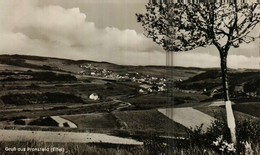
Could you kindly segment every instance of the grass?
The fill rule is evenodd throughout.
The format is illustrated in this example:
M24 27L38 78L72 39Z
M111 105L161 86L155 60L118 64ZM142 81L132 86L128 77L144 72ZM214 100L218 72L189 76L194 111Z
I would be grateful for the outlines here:
M116 121L115 117L110 113L91 113L93 114L79 115L71 115L63 116L63 118L67 119L77 124L78 126L78 128L96 128L113 129L119 129L120 127Z
M35 141L28 141L24 142L0 142L0 154L12 154L33 155L42 155L49 154L54 155L58 154L75 155L75 154L80 155L155 155L169 153L167 154L182 155L182 154L189 155L193 155L202 154L206 152L200 148L196 147L191 147L184 149L179 149L175 148L167 149L162 143L154 141L146 141L145 146L135 146L115 145L103 144L99 145L95 144L84 144L62 143L64 144L58 143L47 143ZM41 151L18 151L18 148L28 150L31 148L41 148L46 149ZM209 150L207 151L215 154L214 150ZM6 147L10 148L10 151L5 151ZM56 148L54 152L51 152L52 148ZM15 147L17 151L11 151Z
M173 121L162 114L156 110L143 110L139 111L124 111L109 113L96 113L81 115L72 115L62 116L62 117L71 121L78 125L78 129L104 130L108 131L113 134L118 135L127 135L125 136L133 135L137 135L139 136L147 132L156 133L161 133L165 135L169 132L176 134L183 135L187 129L183 126Z
M236 104L232 106L233 110L245 113L256 117L260 118L260 104L259 102L257 103L248 103L242 104L244 103L238 104Z
M65 143L61 144L53 143L47 143L31 141L23 142L0 142L0 154L7 154L4 150L5 146L34 147L54 147L63 148L69 154L91 154L124 155L132 155L138 154L142 155L173 154L181 155L183 154L187 155L206 154L210 155L223 154L219 149L219 148L212 145L213 142L218 136L223 135L228 139L228 131L226 128L225 123L221 122L215 122L212 126L206 133L202 134L199 129L195 129L195 132L189 131L187 140L178 140L160 139L158 134L154 134L149 131L167 131L171 128L182 129L178 131L188 131L185 128L178 124L168 120L162 114L155 110L145 110L141 111L126 111L113 113L99 114L91 114L89 116L77 121L81 122L85 119L91 122L91 119L94 119L92 123L96 121L102 124L102 121L110 121L114 122L114 118L126 123L127 125L127 129L121 131L139 130L143 130L143 133L139 132L139 138L144 142L144 146L139 147L129 146L103 144L99 145L95 144L77 144ZM239 145L238 152L245 152L244 145L242 142L247 141L252 145L252 149L255 154L259 153L259 147L256 146L259 144L259 126L259 121L258 123L253 120L247 121L245 118L244 121L237 123L237 130ZM235 112L235 116L251 118L252 117L238 112ZM207 107L212 110L212 108L219 111L225 110L219 107ZM26 152L25 155L30 154L45 154L41 152L31 153ZM221 113L217 116L223 118ZM93 131L98 132L94 128ZM76 116L74 119L78 119ZM110 120L104 120L108 118ZM95 127L95 124L91 125ZM52 154L58 154L57 152Z
M151 94L141 96L137 96L132 98L127 99L126 102L128 102L134 105L136 107L133 109L138 110L151 109L160 108L168 106L181 106L184 104L189 104L190 106L194 106L201 102L203 100L207 99L209 98L205 95L197 93L192 93L192 96L190 93L179 91L181 90L173 90L173 105L169 105L167 101L169 98L166 93L166 92L161 93Z
M6 111L0 112L0 120L3 121L13 120L23 118L34 118L52 116L63 115L82 114L98 112L105 112L112 111L113 108L114 110L116 105L113 103L107 103L105 104L97 104L86 106L81 106L73 108L63 108L57 109L57 108L53 110L52 109L48 110L33 110L15 111L10 111L4 112Z
M217 107L195 107L195 109L196 109L211 116L216 118L220 120L223 119L223 115L225 116L226 114L226 112L225 108ZM257 118L252 116L252 114L251 116L249 112L248 114L237 111L234 111L234 116L236 120L241 120L239 121L248 120L256 120Z
M9 94L1 97L1 98L5 104L24 105L40 104L49 103L84 103L82 99L80 97L73 95L75 94L56 93L53 93L45 92L47 93L38 94L34 93L18 94Z
M260 135L259 126L260 124L259 119L255 120L236 120L236 133L237 143L233 144L231 141L230 131L227 125L225 117L223 115L223 119L214 121L211 126L208 128L207 132L201 132L201 127L197 127L199 128L193 130L189 135L189 141L191 142L190 146L195 146L199 148L199 149L203 149L207 148L212 149L218 153L219 154L237 154L254 155L258 155L260 152L259 143L259 139ZM233 145L234 147L231 146Z
M117 118L123 122L125 122L127 126L127 129L136 130L143 130L160 131L166 133L171 131L168 129L174 129L174 132L177 133L181 133L185 132L186 128L183 126L169 119L162 114L156 110L144 110L140 111L126 111L114 113L114 114Z
M205 134L201 132L200 128L188 132L188 139L184 140L180 140L164 139L157 137L159 135L151 135L147 138L143 139L144 145L142 146L113 145L111 144L89 144L67 143L46 143L38 141L30 141L20 142L22 141L14 142L0 142L0 154L8 154L5 150L6 147L13 148L13 147L20 148L52 148L57 147L56 152L48 153L49 154L67 154L71 155L76 154L86 154L97 155L101 154L108 155L157 155L161 154L188 155L209 155L228 154L232 155L237 154L247 154L251 151L250 155L258 155L260 150L259 149L259 120L257 121L244 121L240 123L237 123L237 136L238 142L235 153L230 152L227 149L221 150L223 142L219 144L222 144L218 146L213 145L213 141L215 141L218 136L223 135L224 139L229 143L229 135L227 126L225 122L221 121L215 121ZM26 155L33 154L31 155L37 154L41 155L47 152L26 152L22 152L20 153ZM250 149L246 148L243 142L248 141L252 147ZM62 152L58 152L59 149Z
M126 100L126 102L128 102L135 106L134 109L138 110L145 109L152 109L156 108L165 107L166 105L167 100L167 96L163 94L159 94L153 95L153 94L151 95L139 96L132 98Z
M93 155L149 155L149 152L142 147L129 146L119 145L114 145L104 144L100 145L94 144L88 144L66 143L47 143L36 141L28 141L24 142L0 142L0 154L16 154L18 153L24 155L36 155L53 154L80 155L80 154ZM30 149L28 148L42 148L45 150L35 151L29 151ZM5 151L6 147L11 148L15 147L16 151L11 152L11 149L9 151ZM21 151L18 151L18 148L26 150L25 152ZM52 153L51 150L55 150Z

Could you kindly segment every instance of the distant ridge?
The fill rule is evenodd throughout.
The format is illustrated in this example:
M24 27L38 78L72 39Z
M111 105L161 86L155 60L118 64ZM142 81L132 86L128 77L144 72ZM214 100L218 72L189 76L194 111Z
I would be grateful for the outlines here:
M49 59L60 60L64 61L68 63L78 64L89 63L100 64L104 64L113 66L127 67L145 67L154 68L152 67L161 68L167 68L170 66L159 65L121 65L109 62L103 61L86 60L80 59L81 60L76 60L65 58L52 57L42 56L27 55L13 54L3 54L1 55L0 56L0 63L2 63L1 61L1 57L5 57L16 58L20 59L41 61ZM220 70L220 67L207 68L193 67L175 66L171 66L169 67L175 69L195 70L201 71L216 70ZM259 71L259 69L255 69L237 68L239 69L227 68L231 71L237 71L241 70L246 71Z
M74 60L66 58L51 57L43 56L26 55L14 54L2 54L0 57L4 56L14 58L24 59L31 60L42 60L53 59L60 60L64 61L78 64L87 63L102 63L107 64L120 66L133 67L159 67L164 68L167 66L161 65L128 65L121 65L109 62L103 61L85 60L82 59L78 60ZM180 69L184 68L187 69L204 70L211 69L213 68L207 68L191 67L177 66L173 66L173 68Z
M86 62L101 63L113 64L109 62L101 61L102 62L90 60L74 60L66 58L51 57L43 56L26 55L12 54L13 55L9 54L2 54L1 56L0 54L0 58L2 56L6 56L16 58L18 58L32 60L41 60L54 59L58 60L69 61L77 63L77 62L81 63L82 61L82 63ZM114 65L118 65L116 64L114 64Z

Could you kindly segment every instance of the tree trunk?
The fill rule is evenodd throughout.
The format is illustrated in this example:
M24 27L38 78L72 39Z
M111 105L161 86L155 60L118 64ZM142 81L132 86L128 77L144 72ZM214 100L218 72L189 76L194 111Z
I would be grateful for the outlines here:
M222 53L221 56L222 54L221 59L221 64L222 78L222 82L224 94L224 99L225 101L229 101L230 100L229 95L228 83L227 70L227 56L224 56Z
M220 52L221 63L222 79L223 88L224 94L225 105L226 109L227 119L227 123L230 130L231 137L231 141L236 145L236 138L235 123L235 119L233 113L230 99L229 94L228 82L227 69L227 56L226 54L222 54L225 52Z

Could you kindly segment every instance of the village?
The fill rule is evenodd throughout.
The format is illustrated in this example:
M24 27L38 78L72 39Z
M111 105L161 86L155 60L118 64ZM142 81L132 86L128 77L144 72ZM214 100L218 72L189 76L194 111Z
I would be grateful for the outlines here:
M87 64L83 65L79 65L79 67L83 70L77 73L81 75L86 75L94 77L96 77L113 80L122 81L130 81L136 83L138 83L141 88L140 90L139 88L139 93L145 94L155 92L161 92L166 91L166 82L167 82L166 78L161 78L155 77L148 75L143 75L137 72L129 72L122 74L117 73L110 70L104 69L99 68L94 66L91 64Z

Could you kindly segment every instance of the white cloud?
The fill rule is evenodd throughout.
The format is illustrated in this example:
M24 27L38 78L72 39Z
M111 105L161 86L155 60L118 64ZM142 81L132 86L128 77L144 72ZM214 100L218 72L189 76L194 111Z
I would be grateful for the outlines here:
M104 29L98 29L95 24L87 21L86 19L86 15L80 12L79 8L66 9L59 6L48 6L41 8L37 5L37 0L18 1L12 0L8 0L4 1L1 1L1 13L0 18L3 25L1 26L0 49L2 51L10 53L21 53L41 55L65 57L77 59L86 58L97 59L104 58L103 61L108 61L129 52L140 52L149 51L153 52L153 49L159 49L152 42L150 39L145 38L142 34L138 34L133 30L120 30L116 28L112 28L108 27ZM126 57L124 61L128 59Z
M220 67L220 59L218 56L214 56L207 53L200 53L196 52L188 53L190 52L186 52L182 53L174 53L174 64L177 66L196 67ZM229 68L245 68L260 69L260 57L248 57L241 55L229 55L228 57L227 64Z
M228 61L229 67L234 68L245 68L260 69L260 59L259 55L258 57L248 57L241 55L232 55L228 56Z
M214 56L207 53L191 52L184 52L180 53L174 53L174 57L173 61L176 66L194 67L199 67L203 66L208 67L220 67L220 61L218 57L219 56Z
M49 56L76 59L85 59L101 61L107 61L120 64L141 65L165 65L165 54L160 47L153 43L151 39L147 39L141 34L136 33L136 31L127 29L123 30L113 27L107 27L103 29L97 28L94 23L87 20L89 15L82 13L79 8L72 8L66 9L57 5L51 5L43 7L38 7L38 0L0 0L0 54L23 54ZM174 54L174 64L178 66L211 67L219 67L219 59L217 55L208 54L204 52L200 53L197 49L192 52L178 53ZM255 63L259 63L259 59L257 58L241 56L231 56L230 59L231 60L230 67L241 68L239 67L255 68Z

